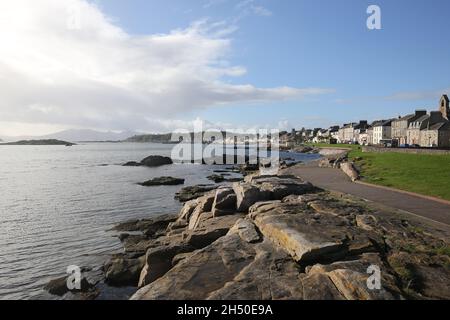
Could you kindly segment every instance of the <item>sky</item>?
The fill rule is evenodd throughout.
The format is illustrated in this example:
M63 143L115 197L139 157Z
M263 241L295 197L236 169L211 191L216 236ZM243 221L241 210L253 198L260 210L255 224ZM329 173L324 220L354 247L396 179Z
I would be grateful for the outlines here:
M450 92L450 59L449 22L450 2L446 0L341 0L127 0L1 0L0 8L0 136L39 135L66 129L127 130L146 132L167 132L177 129L189 129L195 119L202 119L207 127L231 129L260 127L286 129L306 127L325 127L361 120L385 119L411 113L416 109L437 110L440 95ZM381 11L381 30L368 30L366 22L368 5L378 5Z

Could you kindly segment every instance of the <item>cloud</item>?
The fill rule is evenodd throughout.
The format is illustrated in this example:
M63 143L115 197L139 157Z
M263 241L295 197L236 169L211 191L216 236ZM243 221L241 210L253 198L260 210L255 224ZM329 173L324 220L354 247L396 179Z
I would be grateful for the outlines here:
M268 9L260 5L256 4L255 5L256 1L254 0L244 0L239 2L238 2L235 7L240 11L242 15L254 14L260 16L272 16L273 13Z
M232 65L228 60L232 48L230 36L235 29L221 22L198 21L183 29L174 30L164 34L154 34L139 36L129 34L117 26L93 4L83 0L42 0L38 1L17 0L0 2L0 102L0 119L5 123L47 124L51 126L79 127L114 130L133 129L150 131L156 122L172 121L184 113L222 105L277 101L327 93L329 89L309 88L302 89L282 86L271 88L259 88L251 84L233 85L229 80L246 74L245 67Z

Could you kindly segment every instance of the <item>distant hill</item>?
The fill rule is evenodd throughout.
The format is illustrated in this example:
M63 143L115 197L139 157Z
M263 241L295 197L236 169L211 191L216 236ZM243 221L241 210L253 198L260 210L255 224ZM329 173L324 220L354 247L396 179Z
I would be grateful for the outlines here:
M84 142L107 141L122 141L138 133L134 132L128 131L118 133L114 132L104 132L86 129L72 129L40 137L46 139L57 139L71 141Z
M66 141L81 142L97 142L110 141L115 142L122 141L132 136L139 134L139 133L131 131L118 132L103 132L94 130L86 129L71 129L47 135L39 136L32 136L10 137L2 137L6 141L31 140L48 140L53 139Z
M126 139L125 142L129 142L148 143L171 143L171 134L145 134L141 135L135 135Z
M32 145L36 146L39 145L58 145L71 146L75 145L74 143L70 143L70 142L53 139L49 139L45 140L23 140L15 142L5 143L0 144L1 145Z

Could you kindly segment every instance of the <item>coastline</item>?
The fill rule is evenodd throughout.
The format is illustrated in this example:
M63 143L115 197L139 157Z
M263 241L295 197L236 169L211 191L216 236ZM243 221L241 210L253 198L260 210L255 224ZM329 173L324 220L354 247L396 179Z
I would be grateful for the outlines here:
M388 212L375 212L368 204L336 196L296 177L281 173L277 176L262 176L248 172L242 182L218 186L201 194L185 203L179 214L125 222L115 227L125 252L114 256L103 268L104 278L98 281L119 287L137 287L131 299L246 299L259 300L282 299L374 299L378 300L409 299L447 299L445 288L449 283L448 233L444 232L445 240L431 236L427 226L419 226ZM383 288L374 291L367 288L367 269L373 265L381 267ZM95 299L99 293L95 285L86 287L80 298ZM421 285L410 289L410 282L419 276L423 280Z

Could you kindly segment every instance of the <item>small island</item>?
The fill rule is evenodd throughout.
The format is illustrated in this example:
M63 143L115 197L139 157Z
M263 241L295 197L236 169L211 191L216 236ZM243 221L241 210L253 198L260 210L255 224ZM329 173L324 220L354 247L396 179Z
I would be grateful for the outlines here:
M0 143L0 145L27 145L33 146L54 145L73 146L77 144L60 140L52 139L47 139L45 140L23 140L15 142L5 143Z

